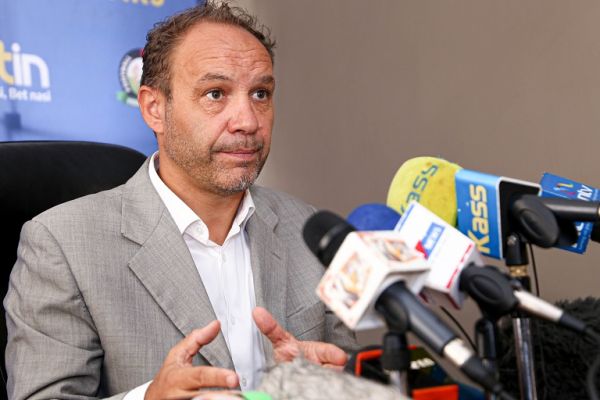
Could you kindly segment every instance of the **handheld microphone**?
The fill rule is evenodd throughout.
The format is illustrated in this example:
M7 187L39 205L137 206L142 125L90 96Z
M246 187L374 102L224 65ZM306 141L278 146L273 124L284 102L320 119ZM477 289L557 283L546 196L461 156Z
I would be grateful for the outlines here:
M437 354L443 356L457 366L469 377L493 393L502 393L502 387L485 367L481 361L443 321L425 306L420 301L408 288L405 281L397 280L390 285L380 280L382 284L377 291L363 291L359 293L369 303L374 305L374 309L384 317L390 328L399 332L410 330ZM339 303L334 296L330 296L327 289L336 294L335 285L341 285L347 275L342 269L352 266L355 276L376 274L378 270L388 271L390 267L386 263L387 254L373 258L374 246L369 247L357 233L350 233L353 229L348 223L339 217L334 222L333 213L321 212L314 215L306 222L303 233L307 245L326 267L331 263L317 290L319 297L344 321L345 313L340 311ZM322 256L334 251L332 243L336 243L338 252L332 260ZM360 256L373 262L348 262ZM354 298L348 308L359 302L360 298ZM378 238L373 232L365 232L373 237ZM392 237L400 238L398 234L392 233ZM407 249L402 254L411 254ZM342 298L349 298L342 292ZM353 253L350 258L347 253Z
M384 326L379 314L374 308L374 301L385 288L398 281L402 281L411 290L418 293L423 286L426 277L425 273L429 268L423 255L409 246L397 233L391 231L371 232L356 232L353 227L340 217L328 211L320 211L306 222L303 233L305 242L322 264L328 268L317 288L317 294L329 308L333 310L350 329L356 330L369 329Z

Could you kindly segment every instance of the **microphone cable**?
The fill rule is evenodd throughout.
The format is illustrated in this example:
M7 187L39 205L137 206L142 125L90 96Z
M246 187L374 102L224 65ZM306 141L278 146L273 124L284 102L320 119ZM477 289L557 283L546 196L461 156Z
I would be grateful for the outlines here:
M540 297L541 295L539 282L538 278L538 274L537 265L535 259L533 246L529 241L528 243L529 251L530 255L533 272L534 281L536 293L535 292L536 296Z
M464 328L460 323L445 307L441 306L440 307L441 311L451 320L464 336L466 340L467 340L474 351L477 352L478 350L476 345L472 338L469 335Z

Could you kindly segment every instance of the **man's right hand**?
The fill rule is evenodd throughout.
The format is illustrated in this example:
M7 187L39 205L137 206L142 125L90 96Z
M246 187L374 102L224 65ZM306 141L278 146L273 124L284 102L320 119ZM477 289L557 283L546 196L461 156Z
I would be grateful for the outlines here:
M209 343L217 336L220 329L219 321L214 321L203 328L194 330L170 350L161 368L148 388L145 395L145 400L182 399L195 397L201 387L219 387L234 388L239 385L238 377L235 372L227 369L205 366L192 366L192 360L202 346Z

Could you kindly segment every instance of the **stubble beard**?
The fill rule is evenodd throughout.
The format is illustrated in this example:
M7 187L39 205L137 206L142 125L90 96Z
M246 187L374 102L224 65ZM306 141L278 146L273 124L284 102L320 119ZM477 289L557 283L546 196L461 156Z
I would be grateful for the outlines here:
M193 135L184 135L173 122L168 105L165 120L165 132L164 149L168 157L185 172L195 182L197 187L221 196L228 196L243 192L250 188L258 177L266 161L267 155L262 153L264 146L263 142L258 142L254 135L240 135L240 138L226 145L218 145L208 149L193 139ZM240 148L256 148L259 155L256 160L239 163L234 167L225 165L214 157L220 152L229 151ZM240 175L239 170L244 170Z

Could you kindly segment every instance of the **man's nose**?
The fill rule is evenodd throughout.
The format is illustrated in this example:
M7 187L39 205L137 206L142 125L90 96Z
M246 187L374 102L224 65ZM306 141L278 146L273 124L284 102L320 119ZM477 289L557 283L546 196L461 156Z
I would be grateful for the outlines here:
M255 109L250 98L246 97L237 98L232 105L231 114L228 126L229 133L255 134L259 126L259 123Z

